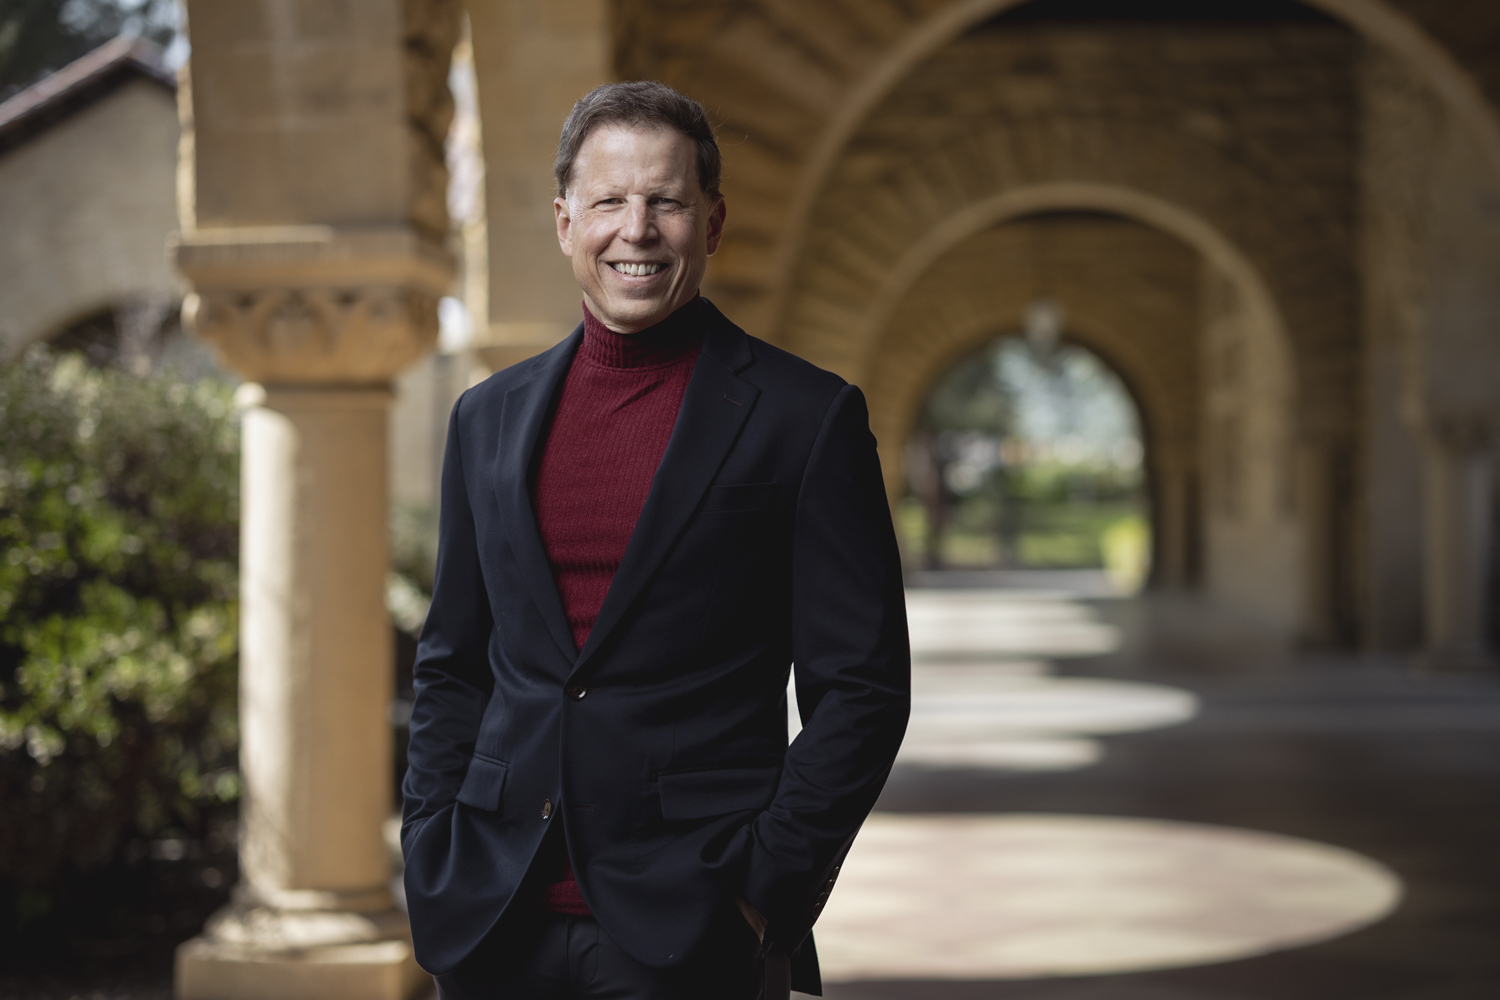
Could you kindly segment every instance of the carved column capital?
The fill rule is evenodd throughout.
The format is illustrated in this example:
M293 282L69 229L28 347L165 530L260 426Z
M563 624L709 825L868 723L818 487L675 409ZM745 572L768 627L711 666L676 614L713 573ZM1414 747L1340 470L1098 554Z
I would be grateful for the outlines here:
M446 253L402 227L342 230L321 226L258 229L241 228L183 234L174 247L177 266L195 286L184 305L184 323L216 347L225 365L254 381L269 383L366 384L384 382L433 348L438 332L437 301L451 286L455 267Z

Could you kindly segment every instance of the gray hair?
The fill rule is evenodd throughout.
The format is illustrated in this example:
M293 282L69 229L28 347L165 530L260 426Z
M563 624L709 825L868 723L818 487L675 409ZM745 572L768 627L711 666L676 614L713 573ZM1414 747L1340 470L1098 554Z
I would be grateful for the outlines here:
M587 137L597 128L608 126L642 129L671 129L692 139L697 147L697 168L700 187L711 200L720 199L721 155L705 110L700 103L663 84L652 81L631 81L600 86L576 102L563 126L553 170L560 198L565 196L577 155Z

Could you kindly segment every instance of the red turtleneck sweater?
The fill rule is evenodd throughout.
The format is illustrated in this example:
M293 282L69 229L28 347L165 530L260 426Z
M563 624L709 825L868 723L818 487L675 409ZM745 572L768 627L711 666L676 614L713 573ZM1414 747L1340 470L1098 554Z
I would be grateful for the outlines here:
M657 325L628 336L611 332L584 307L584 336L561 389L536 475L533 498L538 527L576 645L583 648L629 541L673 429L703 339L697 298ZM552 834L547 854L543 906L550 911L574 915L589 915L559 837Z

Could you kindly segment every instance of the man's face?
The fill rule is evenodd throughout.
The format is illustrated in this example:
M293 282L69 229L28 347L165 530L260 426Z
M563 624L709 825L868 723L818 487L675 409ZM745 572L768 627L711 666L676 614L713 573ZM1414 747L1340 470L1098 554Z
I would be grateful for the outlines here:
M695 141L671 129L642 130L608 126L590 132L576 157L566 196L554 200L559 241L593 315L617 333L633 333L660 322L697 295L709 256L716 251L723 230L725 211L724 200L710 201L698 182Z

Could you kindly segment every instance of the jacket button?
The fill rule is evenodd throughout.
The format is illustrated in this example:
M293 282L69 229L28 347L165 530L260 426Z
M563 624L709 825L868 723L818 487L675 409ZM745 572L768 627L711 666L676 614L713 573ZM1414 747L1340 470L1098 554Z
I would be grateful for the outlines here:
M542 816L544 819L548 819L552 816L554 807L550 799L545 799L542 805Z
M574 700L581 700L587 695L587 688L581 685L575 684L570 684L565 689L565 694L570 698Z

